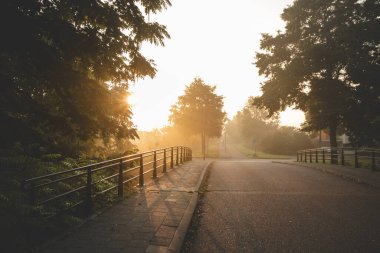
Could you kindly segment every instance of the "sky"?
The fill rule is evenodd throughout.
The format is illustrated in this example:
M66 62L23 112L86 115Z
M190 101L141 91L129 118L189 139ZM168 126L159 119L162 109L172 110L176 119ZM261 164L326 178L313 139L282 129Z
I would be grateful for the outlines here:
M133 119L139 130L147 131L167 125L171 107L184 92L185 86L190 84L195 77L200 77L208 84L216 86L216 94L224 96L224 109L230 119L245 105L249 96L257 96L261 94L260 84L265 78L258 76L258 71L254 64L256 52L260 50L261 33L268 33L273 34L284 28L284 23L280 17L283 9L294 0L236 0L232 1L222 0L172 0L172 6L160 13L150 18L151 21L156 21L166 26L171 38L165 41L165 47L144 44L142 48L142 54L155 61L157 72L155 78L140 79L131 85L129 101L132 105ZM304 120L303 112L287 109L281 116L281 125L289 125L298 127Z

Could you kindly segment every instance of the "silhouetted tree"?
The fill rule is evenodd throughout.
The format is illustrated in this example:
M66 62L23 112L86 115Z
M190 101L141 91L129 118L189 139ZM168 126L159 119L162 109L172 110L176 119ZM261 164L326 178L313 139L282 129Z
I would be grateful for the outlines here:
M360 144L369 144L376 140L380 140L379 135L380 121L379 119L380 105L379 97L380 93L379 77L380 69L380 50L379 46L380 40L379 30L380 26L380 2L376 0L349 0L345 1L337 0L330 1L318 0L314 1L304 0L297 0L283 11L282 18L286 23L286 32L279 32L274 36L264 34L261 41L261 47L263 51L256 54L257 59L256 63L260 74L269 78L262 85L263 95L255 100L256 105L266 107L272 113L283 110L288 106L294 106L307 112L309 117L303 129L314 130L329 129L331 146L337 146L336 135L337 128L341 126L345 127L352 140Z
M207 137L220 137L222 132L223 124L227 115L223 110L223 97L216 94L215 91L216 87L205 84L203 80L199 78L195 78L193 82L187 87L186 85L185 94L179 97L177 103L172 106L170 120L178 130L187 135L195 135L199 134L201 136L202 154L205 154L205 145Z
M69 149L97 138L107 141L111 138L134 138L138 135L130 119L131 113L126 100L128 84L137 78L147 76L153 77L156 72L153 61L145 58L140 52L141 44L146 41L161 46L165 38L169 37L165 27L155 22L147 22L147 15L161 11L170 4L169 0L132 1L105 1L83 0L78 1L52 0L3 0L0 5L0 27L2 34L0 42L0 146L7 147L16 142L29 143L39 142L53 149L62 149L64 145Z

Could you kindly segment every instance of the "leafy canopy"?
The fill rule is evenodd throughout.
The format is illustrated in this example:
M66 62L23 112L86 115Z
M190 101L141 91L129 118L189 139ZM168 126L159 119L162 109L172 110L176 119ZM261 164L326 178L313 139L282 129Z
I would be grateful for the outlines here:
M203 80L199 78L195 78L193 82L187 86L186 85L185 94L179 97L177 103L172 106L170 120L178 130L187 135L192 135L203 134L209 137L220 137L222 132L223 125L227 114L223 110L223 97L216 94L215 91L216 87L205 84Z
M169 37L164 25L147 21L147 15L161 11L170 5L170 0L41 0L3 0L0 5L0 28L3 35L0 41L0 146L5 147L17 142L30 143L39 142L53 149L68 149L101 138L106 142L113 138L134 138L138 135L130 119L131 112L126 100L128 85L133 80L146 76L154 77L156 70L153 61L144 57L140 51L143 41L164 46L164 39Z
M282 17L286 24L285 32L279 32L275 35L263 34L261 42L261 51L256 54L256 64L259 69L259 73L267 78L262 87L263 95L255 100L255 104L267 108L272 113L282 110L287 106L294 106L305 111L308 115L308 120L305 126L305 130L317 130L329 128L332 139L332 145L336 145L335 134L338 126L345 127L352 140L359 144L370 144L374 141L380 141L379 132L374 130L380 128L379 112L380 108L380 88L379 84L380 62L380 35L378 31L380 26L380 0L349 0L345 1L339 0L328 1L320 0L313 1L305 0L296 0L293 4L284 10Z

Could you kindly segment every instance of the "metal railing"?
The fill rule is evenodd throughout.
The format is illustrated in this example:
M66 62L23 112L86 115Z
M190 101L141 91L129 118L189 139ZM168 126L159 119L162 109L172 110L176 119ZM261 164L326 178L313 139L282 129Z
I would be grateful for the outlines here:
M358 148L318 148L316 149L309 149L305 150L297 151L297 162L323 163L339 164L344 165L351 165L356 168L365 167L370 167L374 171L379 167L380 163L380 149Z
M94 198L103 194L114 191L118 197L123 197L125 185L137 180L139 186L144 186L144 177L152 175L153 179L157 177L158 171L161 167L164 174L169 166L171 168L184 162L192 160L192 151L189 147L175 146L126 156L80 167L33 178L28 179L24 181L24 188L28 193L32 205L48 205L58 201L66 201L72 203L66 209L71 209L81 205L84 205L86 211L91 211ZM73 195L76 202L69 200Z

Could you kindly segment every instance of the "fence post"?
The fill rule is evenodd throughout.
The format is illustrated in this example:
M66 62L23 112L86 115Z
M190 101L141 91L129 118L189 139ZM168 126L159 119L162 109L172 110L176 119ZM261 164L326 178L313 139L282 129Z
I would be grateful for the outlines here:
M310 163L312 163L312 149L311 151L310 149L309 154Z
M122 160L121 158L119 163L118 180L118 197L123 197L123 169Z
M183 152L183 148L181 145L180 150L180 164L184 163L183 162L183 156L182 158Z
M86 202L85 200L86 206L86 211L88 214L91 213L92 209L92 174L91 167L89 167L88 169L87 167L87 172L86 189Z
M341 150L341 165L345 165L344 151L343 147Z
M178 160L179 156L178 158L178 152L179 150L177 145L176 150L176 166L178 166L178 162L179 158Z
M372 158L372 171L375 171L376 169L376 161L375 152L376 151L372 150L372 156L371 154Z
M156 151L154 151L153 160L154 158L153 165L153 178L157 178L157 156Z
M357 149L355 149L354 157L355 156L354 158L355 160L355 168L359 168L359 163Z
M325 163L325 151L323 147L322 151L322 155L323 163Z
M333 157L333 149L334 148L330 147L330 163L333 164L334 162L335 157L334 159Z
M315 162L318 163L318 149L316 149L315 154L316 155Z
M307 164L307 151L305 149L304 159L305 157L305 161Z
M140 160L139 158L140 162L139 175L139 185L140 187L144 186L144 181L143 166L143 156L144 155L140 154Z
M299 162L298 151L296 153L296 161Z
M163 173L166 173L167 169L166 165L167 167L166 154L166 148L164 149L163 160Z

